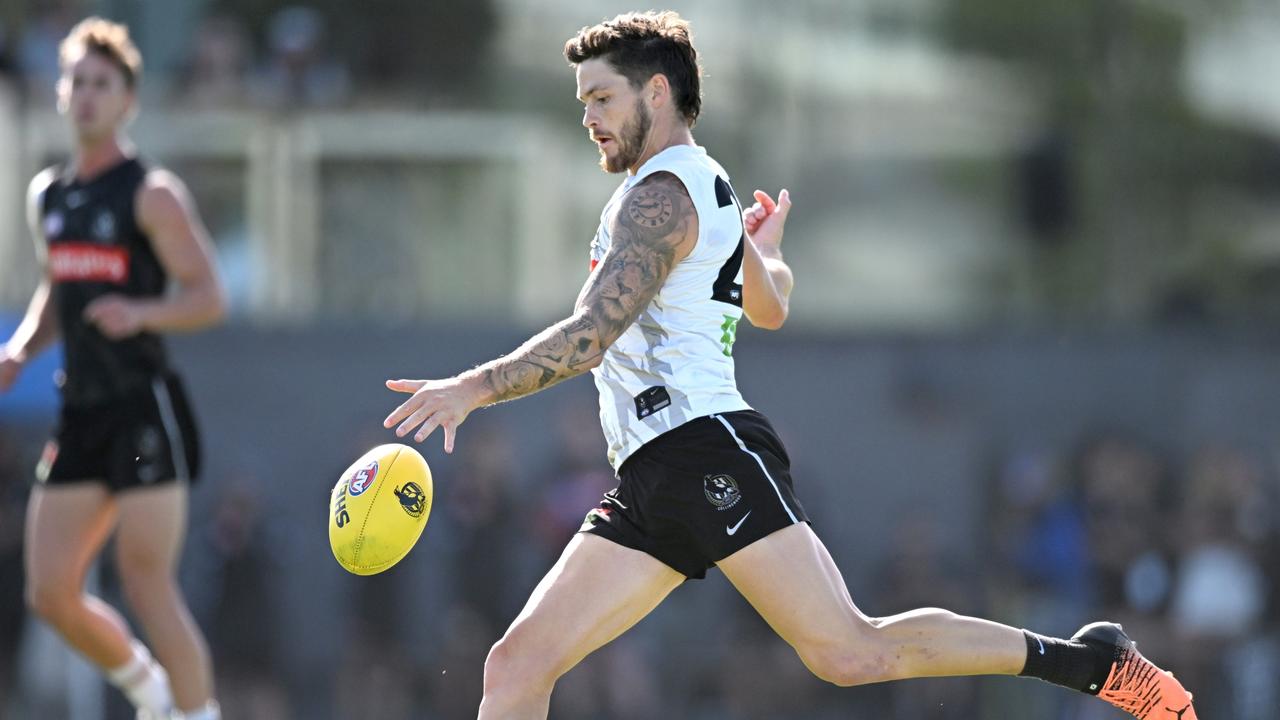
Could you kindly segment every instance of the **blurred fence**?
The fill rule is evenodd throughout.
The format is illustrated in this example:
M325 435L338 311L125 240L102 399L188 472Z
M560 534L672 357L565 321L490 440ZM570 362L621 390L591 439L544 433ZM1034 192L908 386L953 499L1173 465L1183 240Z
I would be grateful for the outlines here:
M522 320L541 319L563 308L573 283L548 282L569 267L584 267L586 227L570 233L568 219L596 197L568 191L569 181L561 176L565 151L559 138L528 117L474 113L351 112L338 114L270 115L252 112L144 112L134 130L146 141L141 152L178 171L197 191L197 201L215 229L216 245L238 308L254 320L300 322L336 316L378 317L388 321L432 315L491 316ZM18 308L28 298L38 276L21 205L26 181L41 167L66 159L67 139L63 120L50 111L6 112L0 106L0 145L6 161L0 171L5 236L0 245L0 304Z
M569 75L555 54L555 83L540 75L534 93L552 87L562 103L540 97L530 113L398 110L235 110L145 106L131 130L143 154L177 171L189 185L213 234L238 317L260 322L296 323L336 317L384 322L464 316L545 322L565 312L585 274L586 248L604 203L620 179L597 171L594 146L585 141ZM697 131L698 140L726 165L740 194L788 186L799 207L790 223L787 257L804 281L794 300L798 324L828 327L953 327L1024 312L1025 301L1008 302L1010 289L1023 286L1029 261L1002 173L1033 138L1038 112L1018 91L1020 81L996 63L945 59L907 50L858 60L867 64L824 112L800 114L786 109L818 92L802 68L775 90L754 85L744 67L725 68ZM35 257L21 221L24 184L40 167L66 159L67 135L62 118L34 104L7 103L0 84L0 139L11 160L0 169L0 222L0 307L21 308L36 280ZM827 64L853 51L828 37L818 43ZM875 81L873 68L894 64L898 96L887 102L889 75ZM792 29L786 41L797 46L803 39Z

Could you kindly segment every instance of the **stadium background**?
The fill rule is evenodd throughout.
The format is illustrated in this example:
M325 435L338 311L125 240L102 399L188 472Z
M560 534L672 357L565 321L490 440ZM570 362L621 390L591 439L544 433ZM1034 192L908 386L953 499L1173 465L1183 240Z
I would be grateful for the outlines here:
M802 497L863 610L879 615L932 604L1062 635L1098 616L1124 621L1151 657L1179 671L1206 718L1280 719L1278 504L1280 257L1280 11L1270 0L1016 2L1012 0L686 0L707 75L698 139L731 170L737 190L790 188L796 201L785 248L798 280L790 323L780 334L743 329L735 350L745 397L775 420L791 450ZM325 544L326 493L342 468L368 446L391 438L378 423L397 400L380 386L386 376L443 376L500 353L566 312L586 271L586 244L616 179L598 172L559 47L576 28L634 7L621 2L482 0L285 3L272 0L0 0L0 337L16 325L39 272L21 217L25 181L66 151L66 130L52 110L57 42L76 20L92 12L129 22L148 63L134 135L144 152L178 171L192 188L215 241L235 309L228 327L171 343L193 386L207 451L181 577L211 641L228 719L473 718L483 657L600 492L611 487L589 381L580 379L518 403L473 414L452 458L426 443L437 478L436 506L422 543L399 568L362 579L339 570ZM1119 715L1041 684L1001 678L926 680L843 691L817 682L715 573L676 592L651 618L561 680L552 718L1102 720ZM22 611L21 524L32 468L55 411L50 352L0 402L0 717L126 719L125 708ZM108 563L92 580L110 597L118 591Z

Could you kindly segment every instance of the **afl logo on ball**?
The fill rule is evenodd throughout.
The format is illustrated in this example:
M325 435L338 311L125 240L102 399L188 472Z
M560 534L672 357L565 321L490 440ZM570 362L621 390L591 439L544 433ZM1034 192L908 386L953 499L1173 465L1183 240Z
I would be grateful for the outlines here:
M726 510L737 504L741 499L741 493L735 480L730 475L721 474L717 475L708 475L704 477L704 492L707 499L719 510Z
M423 514L426 508L427 498L422 488L416 482L408 482L403 486L395 489L394 491L404 511L412 517L417 518Z
M354 497L360 495L373 485L379 469L378 462L375 460L356 471L349 481L349 494Z

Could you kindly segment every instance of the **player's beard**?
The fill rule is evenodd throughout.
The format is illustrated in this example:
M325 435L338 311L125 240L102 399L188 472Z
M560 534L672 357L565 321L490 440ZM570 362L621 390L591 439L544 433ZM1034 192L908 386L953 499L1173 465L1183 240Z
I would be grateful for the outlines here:
M600 164L605 171L611 173L622 173L638 162L643 152L652 124L652 118L642 99L637 99L635 113L614 137L617 147L617 152L612 158L602 153Z

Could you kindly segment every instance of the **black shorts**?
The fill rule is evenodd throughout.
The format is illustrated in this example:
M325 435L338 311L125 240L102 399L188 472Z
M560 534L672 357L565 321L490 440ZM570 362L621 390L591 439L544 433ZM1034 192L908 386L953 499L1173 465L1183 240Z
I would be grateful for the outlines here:
M198 476L200 453L196 426L187 396L179 379L173 375L153 379L151 386L107 404L89 407L63 406L54 438L49 441L37 472L37 480L51 485L88 481L104 482L113 492L180 480L191 482Z
M647 443L626 460L618 472L619 486L605 495L600 504L588 514L580 531L597 535L652 556L690 578L704 578L707 570L720 560L778 530L809 519L794 494L787 452L767 419L754 410L710 415L687 422Z

